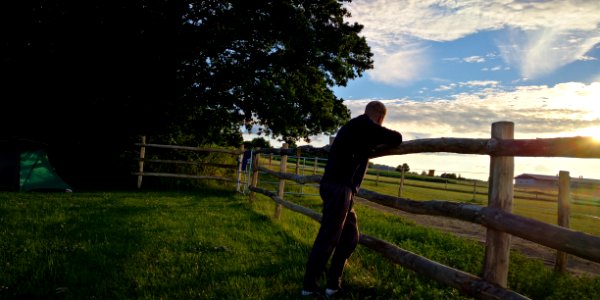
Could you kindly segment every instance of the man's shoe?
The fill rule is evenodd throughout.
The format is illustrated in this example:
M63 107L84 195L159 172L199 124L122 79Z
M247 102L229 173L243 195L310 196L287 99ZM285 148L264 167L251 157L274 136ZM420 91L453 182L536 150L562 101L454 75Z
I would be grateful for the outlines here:
M306 290L302 290L301 292L301 296L302 298L317 299L326 299L329 297L324 296L322 292L316 290L314 291Z
M345 297L347 296L347 292L343 289L339 288L340 289L334 289L326 288L325 290L325 294L327 298L340 297Z

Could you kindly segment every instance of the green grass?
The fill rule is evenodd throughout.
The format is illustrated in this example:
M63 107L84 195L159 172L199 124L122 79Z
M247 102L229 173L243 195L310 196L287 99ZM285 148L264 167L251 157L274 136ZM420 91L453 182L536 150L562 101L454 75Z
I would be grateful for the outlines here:
M216 189L206 189L193 192L127 192L50 194L40 193L0 193L0 299L297 299L307 256L319 224L300 214L284 210L279 220L273 219L274 202L260 194L256 203L250 204L246 196ZM421 227L395 216L357 205L361 232L393 242L401 247L445 264L478 275L482 269L483 247L477 243ZM457 291L389 262L367 248L360 246L351 259L345 275L345 284L354 299L464 299ZM511 257L509 287L534 299L593 299L600 291L599 279L579 278L554 273L540 262L527 259L515 253ZM288 197L293 201L320 211L320 200L316 197Z

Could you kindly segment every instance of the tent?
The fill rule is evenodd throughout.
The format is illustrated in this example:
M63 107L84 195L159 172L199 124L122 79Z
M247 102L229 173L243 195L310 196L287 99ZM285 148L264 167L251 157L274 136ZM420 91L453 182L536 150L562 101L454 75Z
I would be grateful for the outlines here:
M57 174L50 162L43 143L22 139L13 139L9 140L0 141L0 190L5 191L72 191L71 187Z

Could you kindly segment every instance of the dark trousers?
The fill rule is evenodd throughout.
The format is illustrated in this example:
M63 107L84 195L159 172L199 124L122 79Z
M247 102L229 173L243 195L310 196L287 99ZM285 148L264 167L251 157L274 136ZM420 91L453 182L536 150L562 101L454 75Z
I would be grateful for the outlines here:
M323 201L323 207L321 225L310 253L306 267L303 285L304 290L316 290L319 285L319 280L326 268L326 264L331 256L331 261L329 270L327 273L327 288L336 289L340 288L342 274L346 260L350 257L357 245L359 240L359 234L357 220L355 212L353 208L353 195L351 189L342 185L330 183L321 183L320 188L320 194Z

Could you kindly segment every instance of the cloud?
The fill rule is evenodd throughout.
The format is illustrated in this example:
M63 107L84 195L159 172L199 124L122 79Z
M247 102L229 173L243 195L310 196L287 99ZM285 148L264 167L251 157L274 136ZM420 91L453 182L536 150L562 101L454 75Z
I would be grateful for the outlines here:
M434 137L459 137L482 138L489 137L491 124L498 121L510 121L515 123L515 138L538 138L577 135L591 128L600 128L600 107L596 104L600 96L600 82L588 84L570 82L558 84L554 86L523 86L509 91L497 89L488 89L478 93L458 94L446 99L440 99L424 102L407 99L382 100L388 108L388 114L384 125L402 132L407 132L406 139ZM345 102L355 116L359 114L370 99L359 101L352 100ZM495 87L498 83L494 81L462 83L465 85L485 87Z
M403 49L389 52L382 50L378 51L374 51L374 68L367 73L373 80L393 85L403 85L421 79L426 73L427 66L429 65L429 59L425 49L413 45L413 47L407 47Z
M600 2L584 0L576 1L531 1L527 2L506 0L484 1L448 1L442 2L433 0L394 1L380 0L353 1L345 5L352 14L352 20L365 25L363 32L369 40L379 45L384 45L392 43L401 44L408 40L415 38L434 41L452 41L480 31L501 29L505 27L519 28L523 30L537 30L545 28L553 28L560 31L588 32L597 31L597 26L600 21ZM570 39L580 44L579 36L575 33Z
M433 90L433 91L438 92L444 92L452 90L458 88L473 88L492 87L497 87L500 83L499 81L495 81L489 80L485 81L476 80L472 81L462 82L456 83L452 83L438 86L438 87Z
M589 56L584 55L580 57L579 56L578 60L585 61L593 61L598 60L597 58Z
M481 63L485 62L485 58L480 56L469 56L471 57L467 57L463 58L464 61L470 63Z
M453 1L417 0L407 1L363 0L344 4L352 14L352 20L364 25L363 33L377 57L377 53L397 53L410 54L402 50L405 45L413 45L429 41L442 42L453 41L483 31L490 31L508 29L510 33L504 40L498 42L502 57L508 64L520 70L523 77L533 78L545 75L571 62L587 58L585 54L600 42L600 1L577 0L573 1L528 1L506 0L484 1ZM392 75L398 80L411 80L411 74L398 71ZM424 66L417 63L406 71L418 71ZM385 80L385 73L378 73L374 80ZM405 55L400 61L410 61Z
M448 91L454 89L457 85L454 83L447 85L442 85L432 91L439 92Z
M506 63L510 65L514 65L519 67L522 76L530 78L536 78L552 72L561 67L577 60L582 60L587 58L586 53L593 48L595 44L600 43L600 31L588 32L577 32L580 43L573 43L570 39L575 33L567 30L551 28L545 28L531 31L525 31L516 29L510 30L506 41L500 42L498 46Z
M500 84L500 82L491 80L483 81L476 80L474 81L462 82L458 84L460 85L463 86L480 87L485 86L490 86L494 87Z

